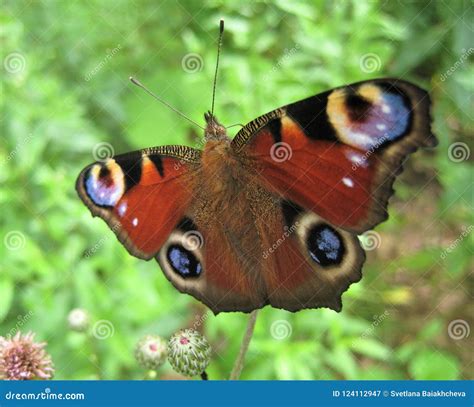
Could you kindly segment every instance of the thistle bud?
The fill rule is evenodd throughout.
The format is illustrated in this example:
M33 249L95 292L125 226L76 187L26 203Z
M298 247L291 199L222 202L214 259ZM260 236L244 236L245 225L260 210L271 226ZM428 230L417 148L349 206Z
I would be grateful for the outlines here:
M168 342L168 359L170 363L175 371L186 376L194 376L203 373L210 362L211 352L211 347L205 337L195 330L191 329L185 329L174 334Z
M167 353L167 344L165 340L159 336L155 335L148 335L139 340L136 346L135 352L135 356L140 365L147 369L156 370L160 366L166 361Z

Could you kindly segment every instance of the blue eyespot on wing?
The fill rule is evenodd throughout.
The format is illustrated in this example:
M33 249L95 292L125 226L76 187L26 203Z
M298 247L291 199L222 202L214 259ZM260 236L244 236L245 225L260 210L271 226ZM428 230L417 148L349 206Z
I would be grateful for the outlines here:
M319 224L315 226L308 232L306 245L310 256L314 261L322 266L330 266L340 264L343 258L345 251L343 240L340 234L333 228L326 224Z
M177 244L172 244L174 245L170 245L167 251L167 258L172 269L178 274L182 277L186 278L191 277L197 277L201 274L202 270L201 264L196 257L192 252Z
M328 97L327 111L329 120L334 128L339 139L349 145L365 151L377 148L399 139L410 132L413 121L413 108L409 97L394 85L368 82L355 87L348 87L335 90Z

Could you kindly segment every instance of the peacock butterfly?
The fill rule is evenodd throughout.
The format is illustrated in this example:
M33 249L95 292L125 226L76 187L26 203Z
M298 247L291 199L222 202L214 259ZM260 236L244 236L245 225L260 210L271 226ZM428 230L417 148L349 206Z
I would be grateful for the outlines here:
M365 255L357 236L387 219L387 203L393 193L392 184L402 169L402 162L418 148L435 146L437 142L430 130L430 100L427 92L404 80L384 78L360 82L337 88L282 107L261 116L244 126L232 140L212 112L205 113L204 149L200 150L184 146L160 146L120 155L89 165L79 175L76 186L79 196L94 215L104 219L131 255L147 260L155 258L169 281L181 292L190 294L208 306L215 313L226 311L249 312L267 305L292 311L308 308L328 307L339 312L342 307L341 296L351 283L360 281Z

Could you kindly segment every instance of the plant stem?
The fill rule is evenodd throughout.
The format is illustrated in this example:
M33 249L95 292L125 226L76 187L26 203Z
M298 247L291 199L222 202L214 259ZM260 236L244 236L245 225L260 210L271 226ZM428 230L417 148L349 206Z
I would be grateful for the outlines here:
M255 325L258 313L259 309L252 311L249 318L246 330L240 349L239 354L234 364L234 366L230 375L230 380L238 380L240 376L242 370L244 366L245 358L251 339L253 335Z
M99 358L98 346L97 345L96 339L93 335L89 333L87 336L91 350L90 360L94 366L96 371L97 376L97 380L102 380L102 372L100 367Z

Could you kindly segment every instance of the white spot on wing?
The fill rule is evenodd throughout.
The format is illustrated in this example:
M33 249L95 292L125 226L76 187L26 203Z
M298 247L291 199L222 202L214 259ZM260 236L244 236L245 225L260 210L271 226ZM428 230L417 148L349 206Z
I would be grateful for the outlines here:
M351 162L357 166L360 166L366 168L368 165L367 161L367 157L359 154L355 152L351 151L350 151L346 153L346 156Z
M127 204L126 202L122 202L119 206L118 211L119 214L122 218L125 214L127 209Z
M352 179L347 177L343 177L345 178L342 178L342 182L347 186L351 188L354 186L354 183Z
M384 124L380 123L376 125L376 127L377 129L382 131L386 129L388 127Z
M382 107L382 112L386 114L387 114L391 113L391 109L389 105L385 104L383 104Z
M138 219L136 218L134 218L132 222L132 225L136 227L138 224Z

